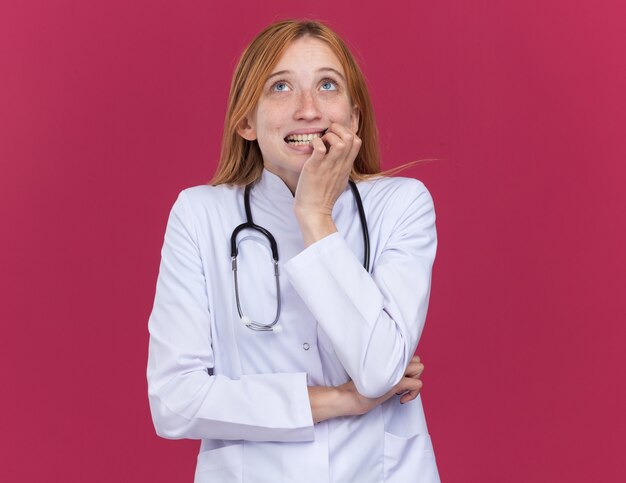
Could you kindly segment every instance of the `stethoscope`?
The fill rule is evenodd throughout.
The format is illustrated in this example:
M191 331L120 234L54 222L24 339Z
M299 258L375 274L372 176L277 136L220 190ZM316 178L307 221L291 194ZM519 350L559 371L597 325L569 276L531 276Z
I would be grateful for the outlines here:
M250 329L258 331L272 331L279 332L282 330L280 326L276 325L279 319L281 310L281 302L279 278L279 260L277 244L271 232L253 222L250 205L250 191L252 184L248 184L245 188L244 193L244 204L246 216L246 221L235 228L231 236L231 256L235 295L237 308L242 323ZM277 298L277 306L276 315L273 321L269 324L263 324L253 320L244 314L241 306L238 287L237 270L237 258L238 254L237 241L237 236L240 231L246 229L251 229L259 232L269 240L273 259ZM369 267L370 247L367 223L360 195L355 183L349 179L349 184L353 193L357 206L359 214L363 237L364 251L364 267L369 273Z

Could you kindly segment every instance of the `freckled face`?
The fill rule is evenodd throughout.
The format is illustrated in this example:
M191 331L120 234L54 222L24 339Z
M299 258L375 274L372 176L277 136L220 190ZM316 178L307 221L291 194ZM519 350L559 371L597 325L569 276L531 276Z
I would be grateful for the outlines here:
M345 79L345 73L338 59L324 41L308 36L294 41L286 50L265 83L255 111L246 119L247 125L240 128L239 132L245 139L258 141L265 167L283 179L297 182L304 163L311 155L312 149L308 142L309 137L317 135L328 128L331 123L338 123L356 133L359 119L358 108L352 105Z

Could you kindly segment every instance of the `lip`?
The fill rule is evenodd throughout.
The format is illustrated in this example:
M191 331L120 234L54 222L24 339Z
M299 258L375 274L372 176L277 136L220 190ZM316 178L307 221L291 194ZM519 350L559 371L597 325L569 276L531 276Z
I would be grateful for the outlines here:
M291 151L292 150L301 153L309 154L313 152L313 148L312 144L303 145L297 146L289 143L285 143Z

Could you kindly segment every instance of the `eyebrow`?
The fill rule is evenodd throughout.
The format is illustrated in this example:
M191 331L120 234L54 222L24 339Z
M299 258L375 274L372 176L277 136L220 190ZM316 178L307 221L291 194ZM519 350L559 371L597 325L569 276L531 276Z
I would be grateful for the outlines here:
M329 67L324 67L319 69L318 70L317 68L316 73L325 72L332 72L336 74L338 76L344 81L346 80L345 79L343 75L337 70L333 68ZM274 77L281 76L287 74L291 74L292 72L288 70L283 70L281 71L275 72L268 76L266 82L273 78Z

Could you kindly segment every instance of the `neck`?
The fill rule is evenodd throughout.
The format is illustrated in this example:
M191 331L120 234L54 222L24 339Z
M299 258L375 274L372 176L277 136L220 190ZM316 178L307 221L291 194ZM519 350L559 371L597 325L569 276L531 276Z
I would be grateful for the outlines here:
M274 167L265 165L265 169L279 177L285 184L289 189L292 195L294 197L299 178L299 173L283 170L279 170Z

